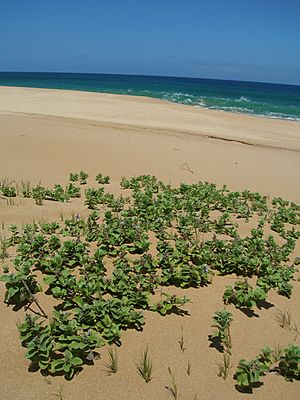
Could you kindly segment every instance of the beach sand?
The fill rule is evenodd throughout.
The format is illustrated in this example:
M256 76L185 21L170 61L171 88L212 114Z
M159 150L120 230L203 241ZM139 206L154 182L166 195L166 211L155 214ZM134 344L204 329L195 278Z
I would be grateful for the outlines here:
M128 177L143 174L151 174L173 185L203 181L213 182L220 186L227 185L230 190L250 189L272 197L277 196L300 203L299 173L300 169L300 123L227 113L168 103L148 98L59 90L0 87L0 178L6 177L17 181L30 180L33 185L39 182L46 186L66 183L70 172L88 171L91 185L96 174L101 172L110 176L112 182L109 189L120 194L119 183L122 176ZM171 385L168 366L174 373L182 400L208 399L299 399L300 382L290 383L272 373L263 379L264 385L249 396L240 394L235 388L232 376L239 358L254 358L266 344L272 347L292 343L300 344L300 336L294 341L294 334L279 327L273 316L276 309L289 310L300 328L300 283L295 281L293 294L290 300L271 292L267 300L275 307L256 310L258 317L250 318L231 306L234 319L232 328L233 350L231 377L225 381L217 376L218 364L222 362L222 354L209 346L208 335L212 334L212 317L215 311L223 307L222 296L226 284L234 282L235 277L215 277L212 285L205 288L184 290L193 301L184 308L191 314L183 317L177 315L161 316L146 311L146 322L143 332L130 331L124 332L119 353L120 371L112 376L106 376L104 364L108 357L106 348L100 349L102 357L69 382L60 377L44 377L39 373L28 372L28 364L19 340L16 323L23 316L0 302L0 365L1 400L53 399L62 387L63 399L148 400L164 400L172 397L166 387ZM41 208L31 199L19 199L11 206L0 198L0 224L6 227L0 230L0 235L5 235L8 224L57 219L62 212L67 216L75 212L88 215L82 200L73 200L67 204L47 202ZM146 385L137 374L134 364L147 343L154 366L154 379ZM186 351L182 353L179 347L182 326L186 343ZM191 376L185 372L189 361L191 365ZM4 285L0 285L0 297L4 297ZM48 300L41 297L44 306L49 308ZM171 292L183 294L182 290L172 288ZM295 254L300 255L299 242Z

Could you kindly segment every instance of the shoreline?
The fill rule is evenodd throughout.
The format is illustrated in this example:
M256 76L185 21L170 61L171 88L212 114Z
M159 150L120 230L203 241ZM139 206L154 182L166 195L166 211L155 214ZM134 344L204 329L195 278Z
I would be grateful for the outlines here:
M271 118L261 118L257 116L208 109L164 101L150 97L112 94L82 91L12 87L0 86L0 115L24 115L79 119L105 124L143 129L150 129L180 132L186 134L237 142L251 145L281 149L296 151L300 151L300 144L299 121L283 120Z
M93 91L73 89L51 88L38 87L24 86L18 86L0 85L0 89L3 88L15 89L13 88L22 89L32 89L52 91L68 91L80 93L90 93L104 95L109 95L125 97L132 97L138 99L144 99L150 101L156 101L169 104L175 104L183 106L191 107L214 112L221 112L228 113L234 115L239 115L249 117L260 118L264 118L272 120L287 121L300 122L300 118L293 118L289 117L285 118L281 117L273 117L268 115L262 114L255 114L239 111L233 111L221 109L211 108L200 105L191 105L187 104L164 99L143 95L134 95L122 93L111 93L107 92Z

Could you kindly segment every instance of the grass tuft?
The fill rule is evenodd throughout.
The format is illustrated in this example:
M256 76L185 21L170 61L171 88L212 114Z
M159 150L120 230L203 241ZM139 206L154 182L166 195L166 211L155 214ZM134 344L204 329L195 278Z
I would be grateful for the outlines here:
M174 400L178 400L179 398L179 393L177 384L175 378L174 374L172 372L170 367L168 367L168 372L171 378L171 382L170 386L166 386L166 388L170 393L172 396Z
M137 371L140 376L144 379L146 383L150 382L150 381L152 378L153 367L152 362L149 357L148 348L148 347L142 352L141 359L136 364Z
M275 314L275 319L278 323L281 328L291 330L291 321L292 321L290 312L288 311L283 311L279 309L278 309Z
M109 346L108 350L109 361L106 364L105 362L106 372L110 375L114 373L117 373L118 369L118 356L117 349L113 347Z
M278 323L281 328L288 330L294 333L295 335L294 340L296 340L298 336L299 334L300 336L300 331L296 323L294 322L292 317L289 311L283 311L279 309L275 312L275 319Z

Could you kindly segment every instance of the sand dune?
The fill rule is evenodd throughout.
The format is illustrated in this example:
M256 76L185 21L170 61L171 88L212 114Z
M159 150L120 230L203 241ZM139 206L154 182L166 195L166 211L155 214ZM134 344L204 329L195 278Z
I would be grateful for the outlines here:
M278 196L300 203L299 173L300 169L300 122L275 120L201 109L145 98L81 92L38 89L0 87L0 177L8 177L19 182L23 179L48 185L67 182L69 172L85 170L93 176L100 171L111 176L110 190L119 194L118 183L122 176L152 174L165 181L175 185L184 182L210 181L220 185L227 184L231 190L251 189L273 197ZM193 301L186 308L191 315L184 317L173 315L163 317L147 312L144 332L127 331L123 336L123 344L119 351L120 372L114 376L105 376L104 363L107 359L107 349L102 350L102 359L97 361L95 366L87 367L70 383L59 377L44 377L40 374L27 372L28 361L20 344L15 323L22 316L3 304L4 286L0 285L0 360L1 400L16 400L51 399L63 388L63 399L160 400L171 398L170 393L165 387L171 384L167 369L171 367L176 377L182 400L244 399L284 399L295 400L299 398L300 382L288 383L281 377L270 375L264 379L264 385L251 396L242 395L235 390L233 378L224 381L217 376L217 365L221 360L221 354L209 346L208 335L212 333L210 326L213 313L222 307L222 295L225 285L232 282L234 277L220 278L216 277L210 287L184 291ZM295 290L290 300L271 292L269 300L275 307L257 310L258 318L250 318L232 307L234 315L233 338L233 361L235 365L240 358L252 358L266 345L294 343L293 333L279 328L274 318L274 309L290 310L300 327L299 312L300 282L294 282ZM10 206L0 198L0 235L7 234L7 225L42 219L59 219L59 214L69 215L73 212L88 213L81 200L65 204L48 202L40 208L30 199L23 199ZM147 385L136 374L134 364L146 342L149 346L154 365L154 379ZM182 325L186 336L186 351L182 355L178 344ZM190 378L185 374L188 361L192 369ZM300 251L299 243L295 253ZM298 336L295 343L300 344Z

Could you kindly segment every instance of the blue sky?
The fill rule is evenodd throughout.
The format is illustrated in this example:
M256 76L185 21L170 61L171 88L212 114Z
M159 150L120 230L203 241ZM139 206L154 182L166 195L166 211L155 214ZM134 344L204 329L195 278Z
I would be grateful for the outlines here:
M245 80L300 84L300 0L211 0L207 1L195 0L112 0L106 1L98 0L0 0L0 71L94 72L178 76Z

